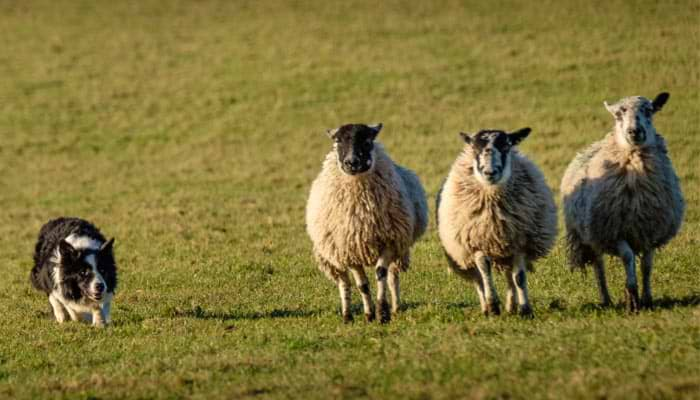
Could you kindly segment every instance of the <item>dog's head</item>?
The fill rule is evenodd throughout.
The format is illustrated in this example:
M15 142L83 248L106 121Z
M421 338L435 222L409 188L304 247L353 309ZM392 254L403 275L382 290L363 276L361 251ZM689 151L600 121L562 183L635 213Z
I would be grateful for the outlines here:
M104 267L112 257L113 238L96 248L89 247L85 248L76 247L67 240L62 240L57 247L54 259L56 271L54 275L62 293L68 299L77 300L85 298L98 302L102 300L108 288L104 275Z

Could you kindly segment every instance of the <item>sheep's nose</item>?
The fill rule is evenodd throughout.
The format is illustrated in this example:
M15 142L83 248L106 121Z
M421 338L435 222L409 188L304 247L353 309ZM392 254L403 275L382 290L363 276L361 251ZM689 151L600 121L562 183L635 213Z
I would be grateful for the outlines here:
M644 130L643 130L639 128L635 128L633 129L628 129L628 134L632 136L636 142L640 142L644 141L646 136Z
M344 162L345 166L352 169L357 169L361 166L361 162L359 158L353 157L354 158L346 159Z

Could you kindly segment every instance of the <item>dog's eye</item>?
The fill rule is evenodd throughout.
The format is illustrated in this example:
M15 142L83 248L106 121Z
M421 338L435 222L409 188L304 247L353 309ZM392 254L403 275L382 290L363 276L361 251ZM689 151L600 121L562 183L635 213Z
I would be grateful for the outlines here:
M81 273L82 276L85 277L89 275L89 271L87 270L83 270Z

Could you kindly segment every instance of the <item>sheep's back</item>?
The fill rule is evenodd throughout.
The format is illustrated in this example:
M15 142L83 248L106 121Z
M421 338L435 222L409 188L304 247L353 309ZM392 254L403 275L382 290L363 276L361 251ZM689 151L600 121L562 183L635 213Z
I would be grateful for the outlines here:
M407 199L411 206L414 217L414 224L413 241L418 240L426 231L428 223L428 209L425 191L418 176L412 171L396 164L396 170L402 181Z

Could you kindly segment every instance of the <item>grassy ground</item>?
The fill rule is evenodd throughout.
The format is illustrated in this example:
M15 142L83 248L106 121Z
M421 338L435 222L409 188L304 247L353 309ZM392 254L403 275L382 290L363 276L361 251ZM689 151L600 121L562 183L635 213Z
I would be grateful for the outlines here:
M700 276L698 272L700 221L700 171L697 158L700 147L700 5L699 1L511 2L324 2L240 1L156 2L0 1L0 286L0 398L399 398L422 399L473 398L700 398ZM337 289L316 270L303 224L307 190L331 144L322 132L346 122L384 122L381 138L395 159L419 172L433 203L436 190L461 146L457 132L489 127L513 129L531 125L533 133L520 148L541 166L555 191L566 165L578 149L604 135L613 123L601 103L629 95L653 96L665 89L672 97L655 123L667 138L689 206L683 230L657 258L654 277L656 310L629 317L622 308L599 310L592 276L567 271L561 242L529 278L536 319L528 322L515 317L482 318L471 286L447 274L434 226L415 248L413 270L402 278L407 310L389 325L341 324ZM34 241L41 224L58 215L83 216L115 238L121 277L111 328L102 331L71 323L60 326L49 319L48 302L27 283ZM609 279L615 301L621 301L624 282L620 262L612 260ZM359 298L354 291L355 311L360 313Z

